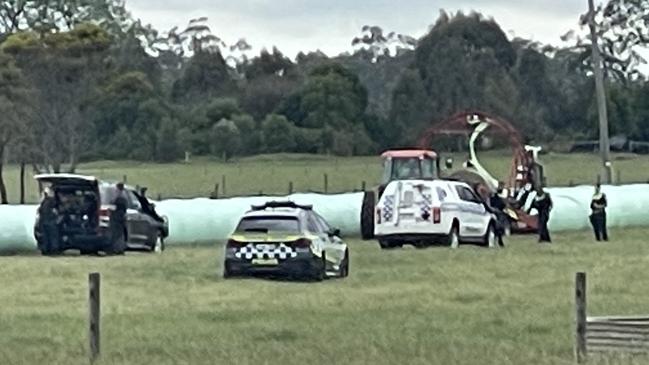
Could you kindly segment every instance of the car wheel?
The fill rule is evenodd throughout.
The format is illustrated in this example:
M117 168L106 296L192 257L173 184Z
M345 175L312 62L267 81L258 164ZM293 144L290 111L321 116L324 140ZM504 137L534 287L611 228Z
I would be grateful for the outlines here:
M447 237L447 242L450 247L454 249L456 249L459 247L460 243L459 231L458 226L454 225L451 230L451 231Z
M164 238L163 238L161 233L159 233L156 238L156 240L152 248L152 252L157 253L162 253L165 249L165 247Z
M229 279L234 277L234 276L230 269L229 270L229 265L226 263L224 263L223 274L223 278L225 279Z
M314 258L314 262L312 267L311 278L314 281L319 282L324 280L326 276L326 256L324 252L323 253L321 258Z
M364 195L361 210L361 234L363 240L369 240L374 238L374 226L375 204L375 191L368 191L364 193Z
M496 234L493 223L491 223L488 228L484 239L487 246L487 247L492 248L496 248L498 247Z
M347 249L345 252L345 255L340 267L340 277L343 278L348 277L349 273L349 253Z

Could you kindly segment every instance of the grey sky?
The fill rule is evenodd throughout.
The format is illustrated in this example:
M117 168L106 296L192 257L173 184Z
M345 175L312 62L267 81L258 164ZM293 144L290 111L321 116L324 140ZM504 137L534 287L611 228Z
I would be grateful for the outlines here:
M299 51L312 51L319 49L332 56L351 49L351 39L359 34L363 25L378 25L387 31L393 31L419 37L425 33L438 16L440 9L451 11L462 10L466 11L475 10L494 18L506 32L513 31L516 35L552 44L560 43L559 37L571 29L576 29L580 14L586 12L587 0L410 0L194 0L127 0L127 6L135 16L161 30L167 30L174 26L184 27L190 18L207 16L213 32L230 44L243 37L256 48L277 46L284 53L292 57Z

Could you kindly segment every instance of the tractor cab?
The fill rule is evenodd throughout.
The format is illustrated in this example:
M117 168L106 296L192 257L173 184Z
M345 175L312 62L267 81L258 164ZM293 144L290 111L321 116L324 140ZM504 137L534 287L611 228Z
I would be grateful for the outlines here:
M387 185L389 182L397 180L429 180L438 179L440 170L438 157L435 152L428 150L395 150L382 153L383 167L382 185Z

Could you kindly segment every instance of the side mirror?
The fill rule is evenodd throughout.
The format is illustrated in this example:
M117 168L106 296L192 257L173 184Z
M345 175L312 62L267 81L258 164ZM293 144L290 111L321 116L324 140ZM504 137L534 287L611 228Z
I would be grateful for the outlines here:
M336 229L331 229L328 233L328 234L330 237L334 237L335 236L340 237L340 233L341 235L340 229Z
M447 158L445 162L445 168L449 170L453 168L453 158Z

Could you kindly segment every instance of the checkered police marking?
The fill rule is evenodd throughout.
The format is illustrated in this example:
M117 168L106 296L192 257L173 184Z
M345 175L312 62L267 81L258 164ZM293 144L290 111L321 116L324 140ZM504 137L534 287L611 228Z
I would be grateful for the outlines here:
M424 200L419 202L420 208L420 213L421 215L430 214L430 212L432 205L432 195L422 194L422 199Z
M394 196L385 196L385 200L383 210L383 219L386 221L391 221L393 217L394 200Z
M270 244L249 244L235 253L235 258L248 260L257 259L278 259L283 260L289 258L293 258L297 257L297 253L292 248L287 246L283 243L278 244L280 245Z

